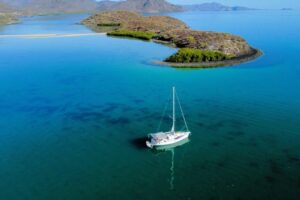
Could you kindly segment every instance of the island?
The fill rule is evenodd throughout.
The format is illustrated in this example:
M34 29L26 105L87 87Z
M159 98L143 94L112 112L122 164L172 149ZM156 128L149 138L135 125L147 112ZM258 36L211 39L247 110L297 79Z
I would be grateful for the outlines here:
M192 30L183 22L174 18L166 16L144 16L137 13L126 11L109 11L107 12L103 12L93 15L82 21L82 23L96 32L105 32L108 36L127 37L156 42L179 49L178 52L162 61L157 61L154 63L176 67L196 67L203 68L232 65L241 63L255 59L261 55L261 51L250 46L243 38L226 33L222 33L203 31Z

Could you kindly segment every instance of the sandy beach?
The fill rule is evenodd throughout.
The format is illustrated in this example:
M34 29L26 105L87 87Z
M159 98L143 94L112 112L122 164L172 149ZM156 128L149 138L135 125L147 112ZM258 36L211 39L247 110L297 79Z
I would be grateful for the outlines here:
M71 33L65 34L58 34L53 33L49 34L30 34L12 35L0 35L0 38L23 38L27 39L44 38L52 38L69 37L75 37L92 36L99 36L106 35L106 33L85 33L75 34Z

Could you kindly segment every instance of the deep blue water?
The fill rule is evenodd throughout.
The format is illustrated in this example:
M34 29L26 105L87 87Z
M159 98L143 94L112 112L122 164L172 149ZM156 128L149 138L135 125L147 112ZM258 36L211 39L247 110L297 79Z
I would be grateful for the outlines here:
M97 36L29 39L1 38L0 43L0 199L10 200L27 199L213 199L300 199L300 55L300 13L296 11L250 11L246 12L196 12L169 14L184 21L194 29L228 32L245 37L253 47L260 48L265 55L255 61L237 66L203 70L182 70L152 65L151 60L163 59L176 51L165 46L148 42ZM176 86L192 134L190 142L172 151L155 153L143 147L142 138L150 132L155 132L159 123L161 113L170 95L172 86ZM63 15L57 16L24 18L23 23L0 28L0 34L67 33L87 33L91 31L76 23L87 15ZM169 125L167 119L162 128Z

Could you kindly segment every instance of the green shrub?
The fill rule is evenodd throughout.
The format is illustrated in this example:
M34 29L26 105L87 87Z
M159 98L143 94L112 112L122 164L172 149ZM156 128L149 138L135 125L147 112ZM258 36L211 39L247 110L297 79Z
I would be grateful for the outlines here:
M193 36L188 36L187 38L190 44L196 44L197 41L196 40Z
M109 32L108 35L113 36L115 36L129 37L145 40L151 40L156 34L152 32L135 31L121 30L117 30L115 31Z
M101 23L97 24L97 26L119 26L122 24L118 23Z
M213 51L203 50L188 48L182 48L176 53L165 60L165 61L169 62L182 63L191 63L204 62L219 61L226 60L232 58L232 57L228 55L218 51Z

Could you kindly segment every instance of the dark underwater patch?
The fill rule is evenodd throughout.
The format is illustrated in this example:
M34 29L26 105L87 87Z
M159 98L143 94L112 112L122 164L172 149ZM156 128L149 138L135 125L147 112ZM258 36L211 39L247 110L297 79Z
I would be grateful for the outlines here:
M289 155L287 155L287 159L289 163L295 163L300 164L300 158L295 156Z
M97 129L101 129L103 127L99 126L101 125L95 124L94 123L93 128Z
M144 115L139 119L146 120L153 120L159 122L161 120L164 122L170 122L169 118L170 119L171 118L163 117L163 119L160 113L155 113L154 111L154 113L146 115Z
M297 180L297 185L300 189L300 178L298 179Z
M140 99L135 99L132 101L136 104L140 104L146 102L144 100Z
M87 81L87 77L86 76L78 75L74 75L76 76L63 77L58 79L58 83L59 83L63 85L73 85L81 82L85 82Z
M215 142L211 143L211 146L216 147L220 147L221 145L221 143L219 142Z
M230 131L229 130L228 135L235 137L237 137L245 135L246 134L242 131Z
M200 122L199 122L196 124L200 127L204 127L206 125L204 123Z
M215 131L217 131L222 128L225 127L230 127L234 129L234 130L238 129L239 131L232 131L232 133L228 133L234 136L241 136L245 134L241 131L239 130L241 129L245 127L246 125L245 123L235 120L220 120L222 121L218 121L205 126L206 128L207 129Z
M18 111L31 114L37 117L47 117L53 114L59 110L60 109L59 106L45 106L47 105L41 106L26 105L19 108Z
M253 147L257 147L257 145L258 147L257 142L255 138L250 138L248 142L247 143L248 146Z
M100 112L68 112L70 113L66 113L65 116L68 119L70 119L74 121L84 122L88 122L93 121L98 122L105 118L105 116Z
M129 118L121 117L113 119L108 119L107 122L113 125L125 125L130 123L131 122Z
M233 120L228 120L228 122L232 128L237 128L235 129L243 128L247 126L247 124L241 121L236 120L232 119Z
M111 103L109 103L105 105L102 111L102 112L107 113L112 112L118 109L121 105L122 104Z
M72 130L72 128L70 127L64 127L60 129L64 132L68 132Z
M267 134L263 135L262 136L261 134L260 139L262 139L263 142L264 140L264 142L272 145L276 145L278 142L278 141L275 135Z
M292 153L291 150L287 149L283 149L282 152L285 154L287 162L291 164L299 164L300 166L300 157L297 156Z
M52 101L50 99L43 97L32 97L34 98L30 98L28 102L31 103L35 103L50 104Z
M201 113L199 113L198 116L200 118L207 118L208 115Z
M150 112L149 108L145 108L147 107L143 108L140 108L139 111L140 112L145 115L149 114Z
M225 139L229 141L231 141L235 140L235 137L229 136L225 135L227 136L224 136Z
M93 110L94 109L88 106L77 106L76 109L80 112L89 112Z
M240 145L251 147L257 147L258 146L257 142L255 138L250 138L248 141L244 142L239 142Z
M226 163L222 161L220 162L218 162L217 165L218 167L223 168L226 166Z
M226 167L228 163L228 159L227 158L223 158L223 159L216 162L216 165L221 168L225 168Z
M225 125L223 121L219 121L219 122L214 123L206 126L207 129L216 131L219 130L219 129L224 127Z
M249 162L249 166L253 168L259 168L259 164L257 162L251 161L253 162Z
M264 177L266 181L270 183L273 183L277 180L272 176L267 175L267 176Z
M279 164L275 161L271 159L270 158L269 163L270 169L273 174L279 175L284 174L283 170Z

